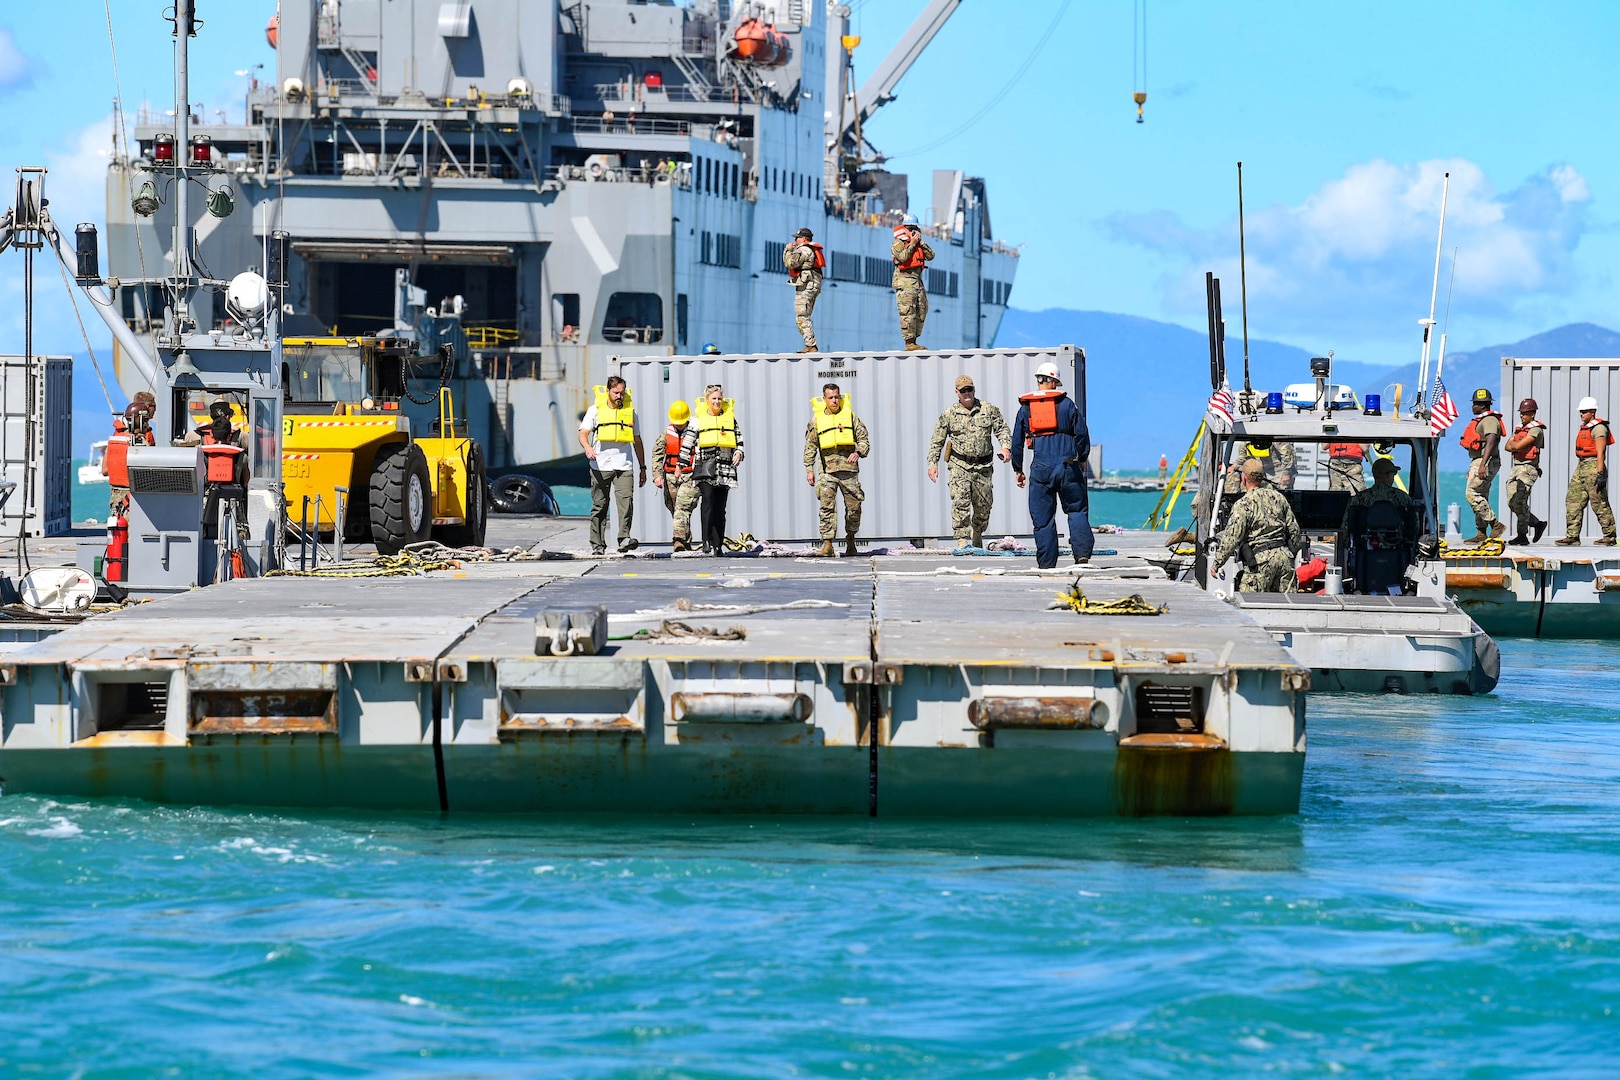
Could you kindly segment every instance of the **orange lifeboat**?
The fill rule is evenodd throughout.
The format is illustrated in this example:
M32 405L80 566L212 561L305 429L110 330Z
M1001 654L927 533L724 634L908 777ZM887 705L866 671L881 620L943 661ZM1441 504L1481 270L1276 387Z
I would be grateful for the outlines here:
M761 20L751 17L740 24L734 34L736 53L742 58L759 62L769 62L764 58L774 50L767 28Z
M271 15L265 31L267 42L272 49L278 49L279 25L279 13Z

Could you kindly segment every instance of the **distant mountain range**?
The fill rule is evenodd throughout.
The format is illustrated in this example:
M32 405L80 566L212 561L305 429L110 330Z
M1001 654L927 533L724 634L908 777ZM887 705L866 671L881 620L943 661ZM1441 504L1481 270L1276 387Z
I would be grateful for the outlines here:
M1136 316L1055 308L1036 312L1010 309L1003 320L995 343L1002 348L1075 344L1087 350L1088 423L1093 441L1103 443L1105 470L1154 467L1163 453L1173 468L1192 440L1211 394L1207 333ZM1288 384L1309 381L1310 351L1274 341L1250 339L1251 384L1258 388L1280 389ZM1394 368L1339 360L1334 366L1334 379L1358 388L1371 381L1383 385ZM1229 380L1242 385L1242 341L1230 319L1226 349Z
M1140 317L1102 312L1054 309L1033 312L1009 308L995 343L1002 348L1073 344L1087 349L1088 420L1093 440L1104 445L1104 469L1149 468L1164 454L1173 465L1187 448L1205 408L1210 393L1207 337L1204 332ZM1620 333L1589 323L1574 323L1512 343L1447 354L1443 374L1445 385L1466 413L1467 399L1481 385L1501 394L1501 358L1620 357ZM1250 340L1251 383L1258 388L1279 389L1289 383L1308 381L1309 351L1274 341ZM1417 363L1386 366L1336 360L1333 380L1355 387L1358 393L1385 393L1390 384L1401 383L1410 402L1417 379ZM1235 384L1241 380L1242 347L1229 320L1227 345L1228 377ZM1442 468L1466 469L1466 455L1451 437L1443 441Z

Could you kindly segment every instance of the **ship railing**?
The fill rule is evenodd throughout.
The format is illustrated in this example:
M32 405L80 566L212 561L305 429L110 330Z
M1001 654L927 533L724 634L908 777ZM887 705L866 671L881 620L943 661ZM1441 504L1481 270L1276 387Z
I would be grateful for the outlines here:
M606 104L642 106L648 103L711 103L714 98L701 96L689 87L684 85L651 87L639 82L593 84L593 100Z
M635 116L616 117L609 113L599 117L572 116L572 131L577 134L613 134L690 136L693 132L691 121Z
M644 166L624 167L609 167L601 164L552 166L546 169L546 177L561 182L614 182L670 185L685 190L693 186L690 162L665 162L650 162Z

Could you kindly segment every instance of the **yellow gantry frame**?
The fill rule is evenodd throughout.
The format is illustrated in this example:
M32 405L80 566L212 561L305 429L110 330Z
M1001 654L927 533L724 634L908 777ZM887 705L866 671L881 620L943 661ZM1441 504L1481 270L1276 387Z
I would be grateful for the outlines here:
M439 391L439 436L414 440L426 457L433 485L432 523L436 526L468 524L468 479L473 442L470 438L455 436L452 391L446 386Z

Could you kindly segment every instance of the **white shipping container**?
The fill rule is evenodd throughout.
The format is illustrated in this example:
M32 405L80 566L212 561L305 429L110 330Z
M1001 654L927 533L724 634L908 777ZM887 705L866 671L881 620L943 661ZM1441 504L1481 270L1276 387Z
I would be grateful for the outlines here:
M1085 351L1067 344L1049 348L943 351L618 358L617 371L627 380L650 467L654 440L662 437L671 403L702 398L706 384L719 383L735 402L745 450L739 484L729 497L727 535L749 532L762 541L804 541L818 538L818 501L802 466L806 430L823 384L835 381L852 397L855 413L868 427L872 454L861 462L860 479L865 495L860 539L898 541L952 536L945 466L937 483L928 482L926 453L938 416L956 400L954 381L962 373L972 376L979 399L999 407L1011 428L1021 395L1035 391L1034 371L1041 363L1055 363L1071 396L1085 413ZM1026 491L1016 488L1010 463L994 462L995 500L988 536L1031 534ZM650 475L648 484L637 490L634 535L644 541L669 542L672 520ZM700 523L694 513L693 532L697 537Z
M1510 435L1518 425L1517 405L1525 397L1535 398L1539 407L1538 418L1547 425L1546 446L1541 455L1542 476L1532 489L1530 504L1532 514L1549 522L1545 543L1565 535L1564 500L1575 464L1574 441L1581 422L1576 407L1581 397L1590 396L1598 400L1599 416L1620 425L1620 358L1556 359L1524 359L1504 357L1500 398L1495 406L1503 413L1505 429ZM1518 525L1507 508L1506 483L1512 464L1511 456L1504 450L1494 506L1512 536ZM1590 538L1602 535L1590 507L1584 515L1582 534ZM1458 403L1464 411L1450 435L1459 435L1470 415L1466 398ZM1618 446L1610 449L1609 462L1615 464ZM1466 525L1470 513L1465 505L1463 512ZM1609 497L1615 499L1612 482Z
M0 540L65 534L71 530L72 464L71 460L72 360L68 357L34 357L31 365L22 356L0 356L0 468L5 479L17 484L0 513Z

